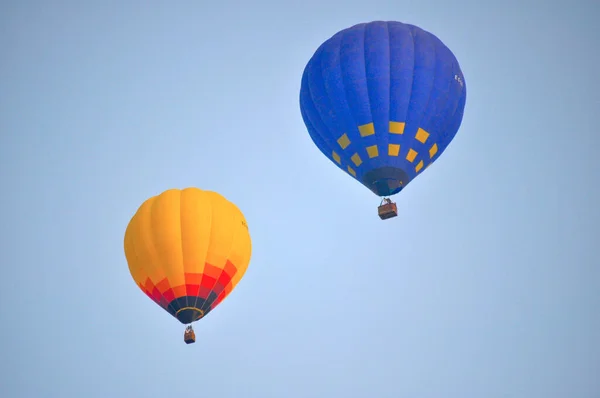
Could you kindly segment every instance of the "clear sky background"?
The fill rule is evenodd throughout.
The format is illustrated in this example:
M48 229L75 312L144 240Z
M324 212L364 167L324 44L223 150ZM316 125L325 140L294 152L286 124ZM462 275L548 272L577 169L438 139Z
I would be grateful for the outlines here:
M225 1L4 1L0 2L0 268L0 396L4 398L133 398L137 397L348 398L600 398L600 188L598 117L600 113L600 4L593 1L385 1L381 0ZM318 45L342 28L376 19L410 22L436 34L458 56L469 90L462 128L444 155L397 197L400 217L383 222L376 216L378 198L327 160L312 143L299 113L299 92L302 70ZM133 282L123 253L123 235L129 219L144 200L167 189L189 186L218 191L237 204L247 217L253 240L253 257L245 278L225 301L195 327L199 342L188 347L182 340L184 326L144 295Z

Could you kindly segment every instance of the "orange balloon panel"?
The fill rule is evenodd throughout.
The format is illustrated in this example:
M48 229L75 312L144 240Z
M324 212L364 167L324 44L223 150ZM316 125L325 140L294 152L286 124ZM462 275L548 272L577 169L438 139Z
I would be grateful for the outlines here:
M124 241L124 249L130 272L137 285L153 300L182 323L186 324L199 320L216 307L234 288L246 272L251 256L251 240L245 217L237 207L218 193L192 188L180 189L171 189L149 199L142 204L127 226Z

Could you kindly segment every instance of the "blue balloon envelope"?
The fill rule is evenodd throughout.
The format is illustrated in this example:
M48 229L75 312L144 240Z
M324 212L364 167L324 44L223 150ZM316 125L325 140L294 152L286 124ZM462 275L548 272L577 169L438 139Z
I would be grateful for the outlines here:
M466 98L465 80L456 57L436 36L418 27L405 23L376 21L356 25L338 32L319 47L307 64L302 77L300 96L300 105L302 116L312 140L325 156L377 195L384 197L398 193L442 154L457 133L462 121Z

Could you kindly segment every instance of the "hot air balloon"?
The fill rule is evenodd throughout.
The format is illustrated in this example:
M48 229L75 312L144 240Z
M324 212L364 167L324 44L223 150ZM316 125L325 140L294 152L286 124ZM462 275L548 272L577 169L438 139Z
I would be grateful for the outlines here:
M239 209L220 194L195 188L170 189L145 201L139 208L127 226L124 239L124 250L131 275L141 290L157 304L187 327L184 334L184 341L188 344L195 342L195 334L191 324L203 318L228 296L246 272L251 256L251 240L245 217Z
M355 25L340 31L326 41L318 48L305 67L301 81L300 100L301 113L310 137L321 152L340 168L383 199L379 207L379 217L385 219L397 216L397 207L388 197L400 192L442 154L457 133L462 121L466 98L465 80L456 57L436 36L416 26L399 22L374 21Z

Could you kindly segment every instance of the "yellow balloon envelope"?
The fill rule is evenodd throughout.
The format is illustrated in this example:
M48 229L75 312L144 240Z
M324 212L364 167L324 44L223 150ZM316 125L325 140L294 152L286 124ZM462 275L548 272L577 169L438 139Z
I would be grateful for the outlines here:
M196 188L171 189L149 199L142 204L127 226L124 241L124 249L130 272L137 285L153 300L182 323L189 324L204 317L228 296L246 272L251 256L251 239L245 218L239 208L217 193Z

